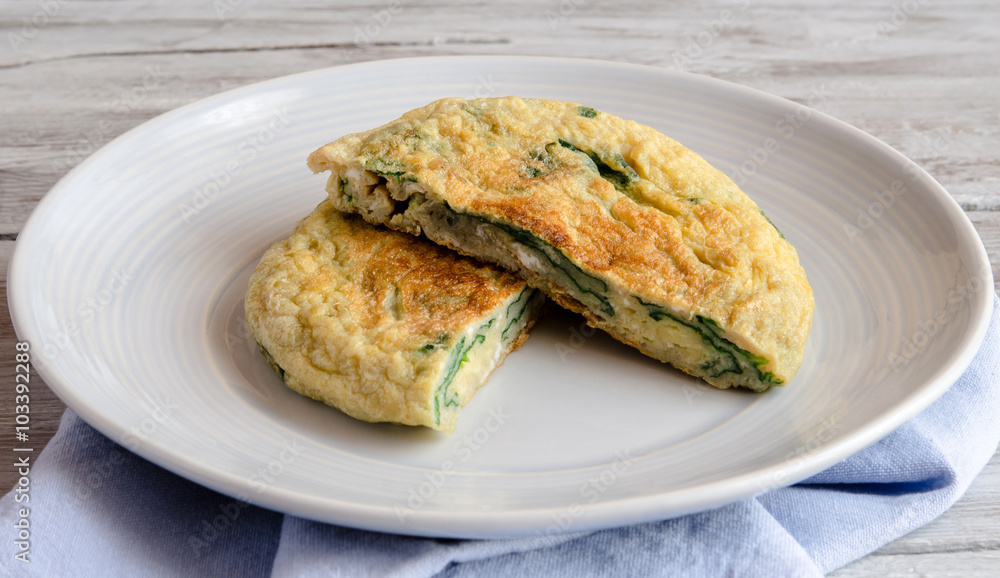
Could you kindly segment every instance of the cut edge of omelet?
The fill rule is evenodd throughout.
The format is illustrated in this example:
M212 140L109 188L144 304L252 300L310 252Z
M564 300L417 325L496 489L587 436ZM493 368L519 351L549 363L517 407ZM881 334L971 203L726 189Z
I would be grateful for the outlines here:
M249 279L244 304L247 327L271 367L290 390L325 403L359 420L424 426L447 433L455 429L460 409L467 404L509 353L521 345L545 304L544 295L513 274L444 249L431 242L369 223L335 209L331 200L326 198L314 211L300 220L289 236L274 243L263 255Z
M562 306L585 315L590 325L603 329L615 338L659 360L664 361L719 388L742 386L759 392L787 382L796 374L804 358L804 339L785 344L782 335L770 337L778 341L763 346L751 328L737 331L728 320L657 298L638 287L631 290L598 272L585 270L572 257L531 232L495 215L459 210L449 204L447 191L437 190L422 179L416 167L376 167L355 154L369 135L378 134L391 123L373 131L347 136L312 153L308 164L314 172L331 171L326 189L338 210L360 214L365 220L425 237L463 254L499 265L523 277ZM811 323L812 295L802 273L803 299L809 305L805 331ZM439 103L405 114L404 119L420 118ZM774 226L747 197L748 212ZM558 142L562 147L585 155L570 143ZM598 164L594 170L606 178L607 168ZM597 113L588 108L589 114L578 113L591 119ZM741 193L733 185L731 194Z
M310 366L303 366L293 360L285 362L275 358L284 358L290 352L276 344L252 322L250 327L262 355L284 384L291 390L335 408L356 419L372 423L385 422L411 426L424 426L446 433L454 433L460 411L487 382L493 372L503 363L507 356L523 344L544 306L544 294L529 286L503 303L487 316L470 323L463 334L449 337L451 344L446 355L438 354L436 362L427 367L433 386L416 408L370 403L370 398L356 394L360 390L377 391L381 383L357 383L357 377L321 372ZM441 348L442 343L429 342L417 354L432 354Z
M335 203L357 212L372 223L385 223L396 229L422 235L457 252L497 264L524 277L531 286L539 288L562 307L583 315L590 325L602 329L618 340L719 388L740 386L762 392L775 385L783 385L796 371L783 372L771 364L766 353L753 351L753 346L747 343L737 344L738 337L730 335L713 319L673 308L650 297L641 297L583 271L558 250L526 231L492 221L484 216L458 213L414 183L403 210L395 210L387 221L380 216L380 207L394 203L383 180L376 176L376 184L365 189L352 183L348 188L354 193L348 204L340 186L330 191ZM601 311L613 312L616 322L611 324Z

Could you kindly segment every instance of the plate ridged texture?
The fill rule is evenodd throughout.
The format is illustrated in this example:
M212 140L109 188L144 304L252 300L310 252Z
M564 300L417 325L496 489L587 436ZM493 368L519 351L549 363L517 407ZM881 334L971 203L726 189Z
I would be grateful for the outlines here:
M166 114L120 137L73 170L44 198L20 235L9 269L9 301L19 337L30 342L35 366L58 395L92 425L141 455L209 487L281 511L357 527L422 535L482 537L606 527L705 509L806 477L873 442L937 398L965 369L985 333L993 285L984 249L965 215L936 182L896 152L860 131L797 104L716 80L633 65L578 60L511 57L455 57L373 62L283 78L218 95ZM285 389L257 353L241 320L245 283L260 254L323 198L324 177L312 175L303 163L309 152L339 135L372 128L439 97L512 94L575 101L654 127L697 152L729 175L763 208L797 250L816 294L816 319L796 386L758 395L714 390L587 329L577 317L557 314L541 322L522 350L513 354L469 407L453 437L396 426L362 424Z

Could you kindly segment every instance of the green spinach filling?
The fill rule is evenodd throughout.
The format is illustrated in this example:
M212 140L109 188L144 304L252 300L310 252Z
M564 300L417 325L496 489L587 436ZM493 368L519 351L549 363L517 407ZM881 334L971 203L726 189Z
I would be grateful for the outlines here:
M586 273L573 263L559 250L547 242L519 227L510 224L494 222L483 217L456 212L447 203L443 203L444 208L456 219L471 219L500 230L510 236L514 241L527 248L565 275L577 292L574 297L581 301L584 295L588 295L597 302L597 306L601 312L610 317L615 315L614 309L605 294L608 290L608 285L602 280Z
M448 338L448 333L444 333L439 335L435 340L426 344L418 350L422 353L429 353L439 348L445 344Z
M784 235L771 220L761 208L760 213L765 219L778 233L780 238L785 239Z
M718 353L715 358L699 367L710 377L719 377L726 373L743 374L745 369L753 368L760 382L778 385L784 382L774 376L772 372L763 372L760 368L768 363L767 358L749 352L739 347L722 336L724 332L717 322L710 318L698 315L693 323L682 319L668 312L661 306L643 301L641 298L635 297L639 303L646 307L649 315L654 321L668 319L693 331L712 349Z
M473 338L467 341L464 335L452 349L446 363L444 376L439 384L435 389L433 409L435 424L440 426L440 412L443 407L457 407L461 404L457 393L450 391L450 387L462 366L469 361L468 355L472 348L481 343L485 342L487 330L498 320L496 316L478 328ZM518 323L524 315L533 292L531 288L525 288L514 301L509 304L506 310L508 322L501 334L501 342L506 341L508 331ZM430 351L437 348L447 339L447 335L441 335L434 341L422 347L420 351ZM521 307L516 313L512 316L512 308Z
M341 178L339 181L338 187L341 194L346 198L347 204L353 204L353 195L349 191L350 183L347 178Z
M283 383L287 385L286 376L287 375L284 369L278 365L276 361L267 349L259 343L258 344L259 349L269 365L277 374Z
M365 169L378 175L387 181L391 179L398 185L403 181L416 182L416 178L412 175L408 173L408 168L401 162L396 160L379 157L374 159L366 159L364 163Z
M436 425L440 425L440 412L442 406L459 407L459 399L457 393L448 390L450 386L462 365L468 362L468 353L474 346L485 341L485 336L482 332L484 328L488 328L495 319L491 319L487 324L481 327L473 339L466 346L466 336L462 337L450 353L447 363L444 377L436 389L434 395L434 419Z
M615 315L615 310L606 294L609 288L606 282L585 272L565 256L560 250L541 238L515 225L492 221L483 217L456 212L446 202L443 207L452 219L471 219L500 230L564 275L569 282L562 284L575 293L573 297L581 301L588 299L603 314L610 317ZM660 306L635 297L655 322L667 319L696 333L704 343L717 353L714 359L703 364L700 368L708 377L719 377L727 373L741 374L752 370L761 383L780 385L783 381L760 369L768 363L767 358L746 351L723 337L724 332L715 320L702 316L696 316L695 321L686 321L670 313ZM542 177L556 163L548 148L557 145L580 155L583 163L622 193L628 193L628 189L640 178L637 173L620 154L604 157L594 151L584 150L563 139L559 139L530 158L543 166L526 166L527 175L533 178ZM442 381L435 390L434 409L435 422L440 424L440 407L458 406L458 395L448 389L463 364L468 361L468 352L476 345L485 341L484 331L492 325L494 318L484 325L467 344L465 336L452 349ZM398 185L403 180L416 180L400 162L382 158L365 161L365 168L388 180L393 179ZM532 291L526 288L507 308L508 323L500 338L506 341L508 331L516 325L525 312ZM588 118L596 117L597 111L588 107L579 107L578 114ZM425 345L420 351L429 352L443 345L440 337L436 342ZM342 181L341 188L350 203L352 199L346 183ZM511 316L511 308L521 305L517 317ZM765 219L784 237L771 220L761 211ZM704 199L690 198L689 203L700 204Z
M593 151L583 150L562 139L558 139L558 145L579 154L584 158L587 165L598 173L600 177L612 184L618 191L626 193L631 184L639 179L639 175L627 162L622 155L617 153L612 156L605 158Z
M527 303L534 294L534 290L526 286L515 301L508 305L506 312L508 322L501 334L501 341L506 341L508 332L518 323L525 313L527 309ZM513 316L511 310L516 307L521 307Z

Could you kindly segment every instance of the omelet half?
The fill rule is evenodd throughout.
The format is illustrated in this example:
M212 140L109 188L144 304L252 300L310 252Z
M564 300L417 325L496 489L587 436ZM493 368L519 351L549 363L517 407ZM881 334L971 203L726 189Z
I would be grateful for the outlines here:
M360 420L425 426L446 432L453 432L460 411L509 352L521 346L545 299L514 274L454 253L426 240L367 223L358 217L338 212L327 199L299 223L289 237L269 247L251 277L245 301L247 323L267 360L290 389L339 409Z
M407 113L399 119L367 132L347 135L315 151L307 162L314 172L331 171L326 189L338 210L361 214L366 220L427 237L443 245L518 273L562 306L583 314L591 325L657 359L667 362L720 388L741 386L760 391L790 381L802 364L814 308L813 294L795 251L761 209L728 178L695 153L652 128L576 103L511 97L472 100L444 99Z

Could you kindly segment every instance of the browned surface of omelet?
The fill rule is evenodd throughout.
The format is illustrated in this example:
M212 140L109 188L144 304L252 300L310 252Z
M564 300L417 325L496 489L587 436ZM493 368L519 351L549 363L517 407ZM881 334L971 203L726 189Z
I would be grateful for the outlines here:
M332 170L328 189L341 211L360 211L367 219L419 234L419 225L407 217L415 195L446 206L454 212L508 224L544 240L587 273L606 281L612 289L657 305L685 320L710 318L722 329L725 339L751 354L768 358L760 370L784 382L791 378L802 363L814 307L812 292L794 249L753 202L727 177L694 152L649 127L573 103L513 97L471 100L445 99L407 113L399 119L371 131L349 135L316 150L308 161L313 171ZM621 321L588 305L585 311L591 323L652 355L663 358ZM377 175L374 192L384 189L388 209L359 206L344 191L342 181L365 184ZM562 304L579 310L583 306L550 280L519 268L532 284L543 289ZM433 239L482 258L462 243L443 241L426 232ZM369 174L356 179L359 169Z
M251 332L290 388L336 407L359 419L428 426L450 432L455 421L435 419L433 400L452 347L464 332L501 311L526 288L525 282L514 274L458 255L431 242L364 222L361 218L337 212L328 199L297 225L290 237L274 244L264 255L251 278L246 299L246 315ZM503 354L518 347L526 335L526 331L508 344Z

